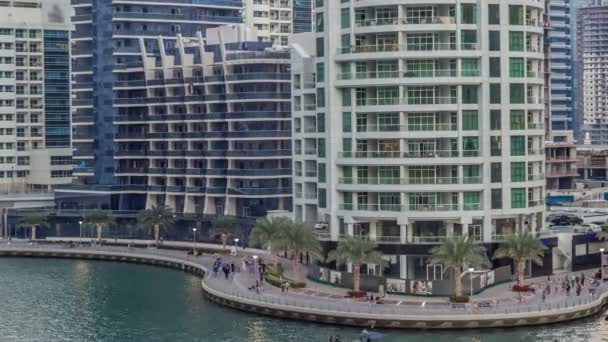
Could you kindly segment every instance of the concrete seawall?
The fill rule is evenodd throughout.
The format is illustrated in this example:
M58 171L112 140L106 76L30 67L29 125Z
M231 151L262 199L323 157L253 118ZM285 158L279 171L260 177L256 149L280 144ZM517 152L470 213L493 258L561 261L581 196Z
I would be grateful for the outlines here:
M0 257L74 258L75 259L125 262L166 267L184 271L202 277L202 287L205 297L216 303L243 311L282 318L323 323L367 327L372 326L385 328L440 329L497 328L542 325L576 320L600 314L608 308L608 292L601 293L595 300L573 306L541 311L483 314L471 314L467 313L442 315L424 313L408 315L378 314L355 312L335 310L325 310L317 308L289 305L287 300L283 303L270 302L254 295L244 296L212 287L205 281L206 267L196 260L181 259L176 257L139 252L135 249L123 252L95 250L15 247L1 247Z

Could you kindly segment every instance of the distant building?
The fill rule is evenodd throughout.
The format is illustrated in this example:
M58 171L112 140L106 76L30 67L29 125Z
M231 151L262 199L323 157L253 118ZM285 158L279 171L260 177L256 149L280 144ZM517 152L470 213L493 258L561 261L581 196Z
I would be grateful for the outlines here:
M25 0L21 1L0 1L0 192L23 192L49 190L60 184L70 183L72 178L72 167L70 125L70 34L71 28L70 19L72 11L68 1L54 0Z
M545 174L547 181L547 192L555 190L567 190L576 189L575 180L578 176L577 163L576 142L571 131L554 131L549 135L549 140L545 142L546 161Z
M297 7L295 0L244 0L243 5L243 19L246 24L253 27L257 30L258 41L270 42L274 45L287 47L289 35L293 33L295 20L294 11L298 10L298 15L302 16L301 9ZM308 14L309 19L311 14Z

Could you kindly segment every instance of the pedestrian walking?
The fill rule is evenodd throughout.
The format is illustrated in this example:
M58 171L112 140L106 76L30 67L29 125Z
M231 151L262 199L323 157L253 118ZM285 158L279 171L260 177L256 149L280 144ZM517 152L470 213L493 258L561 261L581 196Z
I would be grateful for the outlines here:
M585 277L584 273L581 273L581 279L580 277L581 281L581 285L584 286L585 281Z

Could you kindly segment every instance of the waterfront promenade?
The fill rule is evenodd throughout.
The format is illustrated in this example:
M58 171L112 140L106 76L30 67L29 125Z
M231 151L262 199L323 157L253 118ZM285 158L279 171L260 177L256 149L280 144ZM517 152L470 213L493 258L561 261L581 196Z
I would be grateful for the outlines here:
M387 296L382 304L356 301L344 297L346 290L313 283L305 289L283 292L278 288L263 284L260 294L251 289L260 274L245 271L237 272L226 279L223 275L213 276L213 272L208 272L218 255L207 254L200 256L187 255L186 251L151 248L134 248L111 246L74 246L67 244L47 244L15 242L9 244L5 242L0 244L0 254L49 257L67 257L151 263L187 270L199 274L206 273L201 284L206 296L217 303L241 310L280 317L336 324L401 328L458 328L499 327L544 324L571 320L591 316L603 311L608 299L608 287L604 284L598 286L593 294L584 291L580 296L550 295L543 301L540 295L524 296L521 301L510 292L507 284L494 287L492 291L474 297L473 304L450 304L444 297ZM247 253L240 250L237 257L221 256L224 261L240 265L243 256L251 257L253 253L264 258L258 249ZM221 248L215 244L205 248ZM267 254L266 263L271 261Z

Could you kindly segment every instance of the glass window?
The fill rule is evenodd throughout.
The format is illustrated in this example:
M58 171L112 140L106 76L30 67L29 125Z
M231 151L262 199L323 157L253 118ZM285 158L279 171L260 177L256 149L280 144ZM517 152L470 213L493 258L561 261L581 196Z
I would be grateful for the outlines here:
M478 156L479 152L479 138L477 137L463 137L463 156L468 157L474 156Z
M510 77L515 78L519 78L524 77L524 72L525 68L524 63L524 59L522 58L509 58L509 63Z
M316 75L317 83L319 83L324 82L324 78L325 74L324 69L324 63L317 63L316 66Z
M509 34L509 50L512 51L523 51L524 49L524 39L523 32L517 31L510 31Z
M350 107L351 105L351 89L347 88L346 88L342 90L342 106Z
M491 156L501 156L502 152L502 140L501 136L492 136L490 137L491 147Z
M501 110L491 110L490 113L490 129L493 130L501 130Z
M476 24L477 20L476 5L474 4L461 4L461 23L464 24Z
M463 210L479 210L481 206L480 196L480 192L463 192Z
M477 31L475 30L462 30L461 33L462 50L473 50L477 49Z
M479 60L475 58L463 58L461 61L461 72L463 77L472 77L479 76L480 72L479 71Z
M351 152L352 150L352 140L349 138L344 138L343 141L343 151L346 152Z
M492 51L500 51L500 31L489 31L489 50Z
M490 57L489 60L489 69L490 77L501 77L501 64L500 57Z
M478 112L474 110L467 110L462 112L462 129L465 130L478 130Z
M515 188L511 189L511 208L526 208L526 192L525 188Z
M462 88L462 103L465 104L477 104L478 102L478 86L476 85L463 85Z
M342 51L347 52L345 53L350 52L351 47L350 34L342 34L341 37L341 43Z
M322 188L318 188L318 204L319 208L326 208L326 199L327 195L326 193L326 189Z
M342 8L341 11L341 27L342 29L349 28L350 26L350 8Z
M502 209L502 189L492 189L491 192L491 205L492 209Z
M324 55L324 41L323 37L317 37L316 40L316 51L317 57L323 57Z
M480 165L463 165L463 183L466 184L476 184L480 182Z
M501 84L499 83L491 83L490 86L490 104L500 104L501 102Z
M526 163L524 162L512 162L511 165L511 182L524 182L526 179Z
M317 107L320 108L325 107L325 95L324 88L317 88L317 97L316 95Z
M510 103L513 104L521 104L525 103L525 88L524 84L520 84L512 83L510 85Z
M317 132L321 133L325 132L325 113L317 113Z
M509 5L509 24L512 25L523 25L524 23L524 11L523 6L519 5Z
M323 158L326 156L325 143L325 139L321 138L317 140L317 145L318 157Z
M323 32L324 28L323 13L316 13L315 20L315 31L318 32Z
M342 115L343 118L342 123L343 123L342 128L343 132L352 132L352 113L350 112L343 112Z
M510 129L513 130L521 130L525 129L525 114L523 110L511 110L510 113Z
M500 6L497 4L489 4L488 7L488 24L491 25L499 25L500 23Z
M524 156L525 154L525 136L511 136L510 139L510 144L511 156Z
M498 183L502 182L502 166L501 162L492 162L491 165L491 182L494 183Z
M340 63L341 74L341 78L344 80L348 80L352 78L351 77L350 73L351 67L350 63L346 62L347 63Z
M319 163L318 166L318 170L317 175L319 184L320 183L325 183L326 181L326 164L324 163Z

